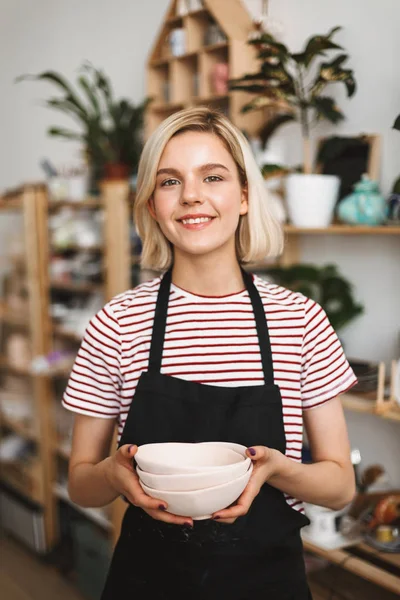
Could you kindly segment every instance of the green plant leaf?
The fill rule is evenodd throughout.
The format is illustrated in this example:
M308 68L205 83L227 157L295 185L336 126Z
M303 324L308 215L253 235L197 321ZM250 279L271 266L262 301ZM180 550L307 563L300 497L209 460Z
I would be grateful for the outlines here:
M338 50L343 48L341 46L331 41L331 38L335 33L341 29L341 27L335 27L326 35L317 35L312 37L306 42L306 46L304 50L301 54L303 55L303 59L301 61L304 66L308 68L315 57L319 55L325 55L325 51L330 50L336 49ZM298 58L301 55L297 55Z
M290 58L290 53L287 47L282 43L277 41L275 37L267 33L263 33L260 37L253 39L248 42L250 45L254 45L262 51L268 49L275 55L279 55L284 58Z
M320 96L315 98L314 98L311 104L316 110L318 118L327 120L334 124L336 124L345 118L344 116L337 106L333 98L324 96Z
M47 130L48 135L56 137L62 137L66 139L72 140L81 141L83 140L83 136L80 134L73 132L69 130L55 127L52 127Z
M95 87L94 89L83 75L78 78L78 83L86 94L91 105L93 109L95 116L100 117L101 111L100 104L95 92Z
M55 72L51 71L41 72L39 75L24 75L17 78L16 81L17 83L21 81L28 80L44 80L54 84L59 87L62 91L66 92L67 97L70 102L75 105L78 110L82 113L82 117L85 118L86 114L86 110L84 106L79 99L74 93L72 89L65 79Z
M285 166L276 164L266 164L261 167L261 172L265 180L273 177L282 176L283 176L290 172L289 168Z
M77 117L80 122L86 123L87 118L85 113L85 117L80 110L76 106L73 102L72 103L67 95L65 98L52 98L48 100L44 103L47 107L55 109L67 114L73 117Z
M317 266L301 263L285 267L275 267L267 270L268 275L278 284L313 299L320 304L325 311L333 327L337 331L347 325L364 311L364 307L355 301L353 294L353 286L340 273L336 265Z
M264 95L261 95L252 100L248 103L242 107L241 111L244 113L267 108L273 108L277 106L277 99L273 97L269 97Z

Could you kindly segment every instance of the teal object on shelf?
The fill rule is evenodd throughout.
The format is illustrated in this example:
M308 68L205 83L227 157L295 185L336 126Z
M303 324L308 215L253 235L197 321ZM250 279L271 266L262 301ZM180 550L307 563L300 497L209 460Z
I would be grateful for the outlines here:
M388 217L388 206L386 201L379 190L378 183L370 179L367 175L363 175L361 181L355 184L353 193L345 197L339 204L337 210L338 218L343 222L348 224L377 226L385 222Z

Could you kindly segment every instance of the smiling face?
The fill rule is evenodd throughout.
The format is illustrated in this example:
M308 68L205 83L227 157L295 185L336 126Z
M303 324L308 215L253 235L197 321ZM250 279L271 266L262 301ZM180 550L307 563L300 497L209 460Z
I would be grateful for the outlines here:
M219 259L225 251L231 259L235 254L235 237L240 215L247 214L247 190L241 187L237 165L232 156L218 136L210 133L188 131L177 135L168 142L161 157L158 167L155 189L148 208L165 236L174 245L174 258L207 255L218 253Z

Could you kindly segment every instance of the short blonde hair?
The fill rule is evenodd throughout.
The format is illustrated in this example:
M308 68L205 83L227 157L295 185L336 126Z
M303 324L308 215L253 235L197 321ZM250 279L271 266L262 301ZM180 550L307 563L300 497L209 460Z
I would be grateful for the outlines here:
M236 250L238 261L242 264L260 261L269 256L278 256L282 252L283 242L282 227L272 213L268 196L264 181L245 136L219 111L205 107L197 107L183 110L175 113L163 121L148 139L143 150L138 169L137 190L134 208L134 216L135 224L143 245L141 263L144 268L159 270L166 270L171 266L173 259L173 251L171 243L167 240L156 221L149 212L148 203L154 192L158 167L164 148L171 138L186 131L194 131L211 133L219 137L232 156L237 166L241 185L248 187L248 213L241 216L236 233Z

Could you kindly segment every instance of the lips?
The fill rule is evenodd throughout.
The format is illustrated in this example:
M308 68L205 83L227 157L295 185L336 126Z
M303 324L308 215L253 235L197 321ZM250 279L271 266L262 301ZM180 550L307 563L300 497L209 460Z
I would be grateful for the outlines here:
M212 223L215 218L208 215L195 215L197 216L191 215L193 216L186 216L178 220L182 227L187 230L196 231L201 230L207 227Z

